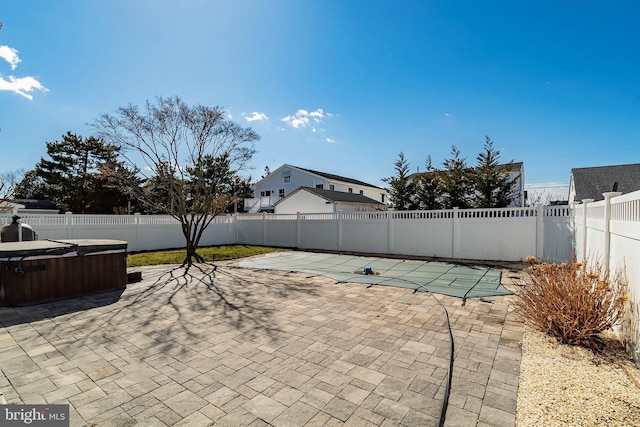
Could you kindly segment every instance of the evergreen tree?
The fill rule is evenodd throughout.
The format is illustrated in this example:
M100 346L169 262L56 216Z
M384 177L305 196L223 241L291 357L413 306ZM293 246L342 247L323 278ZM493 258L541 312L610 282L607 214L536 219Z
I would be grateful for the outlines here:
M509 162L505 167L499 167L500 152L493 147L493 142L488 135L486 138L483 151L477 157L477 166L474 171L473 175L473 179L475 190L472 203L474 207L485 208L505 207L509 205L514 196L513 191L514 181L510 179L509 172L512 168L513 162Z
M121 202L122 194L105 184L108 177L101 173L101 168L108 164L118 164L117 158L119 149L97 138L92 137L86 138L69 132L63 136L62 141L50 142L46 143L49 160L42 158L35 167L35 174L45 182L44 196L58 204L65 211L71 211L79 213L113 213L114 206Z
M398 160L394 163L394 168L396 172L395 176L389 177L382 180L389 184L389 198L391 202L396 210L413 210L417 208L415 201L414 203L415 191L415 183L409 180L409 163L405 158L403 152L400 152Z
M435 210L442 208L442 192L441 172L432 165L432 160L430 155L428 155L426 161L426 170L418 177L415 188L416 196L420 209Z
M14 195L16 199L31 199L42 200L47 198L47 183L37 174L35 170L30 170L24 174L23 178L16 186Z
M444 169L440 175L441 179L441 188L442 192L443 208L448 209L455 207L463 208L467 208L471 207L471 202L474 189L472 174L466 163L466 158L461 157L461 154L455 145L452 145L451 153L453 157L444 161Z

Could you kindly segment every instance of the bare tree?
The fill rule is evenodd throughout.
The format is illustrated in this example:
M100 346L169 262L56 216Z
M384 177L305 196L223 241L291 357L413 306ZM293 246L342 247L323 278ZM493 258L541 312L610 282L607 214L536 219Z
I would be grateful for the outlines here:
M553 201L557 200L559 196L557 196L545 189L539 190L531 190L527 191L527 195L526 206L549 205Z
M10 171L10 172L0 174L0 213L10 212L13 208L8 203L14 196L15 191L16 187L22 176L23 172Z
M203 262L203 258L196 253L203 232L216 216L224 212L234 201L237 196L224 191L229 187L222 181L244 169L255 152L253 143L260 138L251 128L244 128L226 118L223 108L217 106L209 107L200 105L188 106L178 97L165 98L159 97L155 104L148 101L142 109L132 104L118 108L114 114L102 114L93 125L102 139L121 148L121 152L128 165L166 194L166 198L150 197L149 193L123 183L121 188L128 189L141 202L172 216L180 222L186 245L186 255L183 265L191 265L194 261Z

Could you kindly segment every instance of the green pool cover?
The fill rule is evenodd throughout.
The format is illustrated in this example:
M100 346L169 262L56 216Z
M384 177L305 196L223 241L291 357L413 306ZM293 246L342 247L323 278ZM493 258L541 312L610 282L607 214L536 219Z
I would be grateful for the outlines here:
M279 270L301 272L326 276L341 282L360 283L374 285L400 287L463 298L476 298L511 294L501 283L501 271L490 268L447 263L384 259L371 257L361 257L346 255L300 252L278 252L241 261L239 266L246 268ZM365 270L370 270L374 274L365 274Z

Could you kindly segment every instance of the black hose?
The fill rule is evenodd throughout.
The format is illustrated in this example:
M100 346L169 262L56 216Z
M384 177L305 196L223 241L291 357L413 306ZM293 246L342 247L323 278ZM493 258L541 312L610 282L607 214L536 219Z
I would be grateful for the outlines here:
M445 306L438 300L432 292L433 298L437 301L444 311L447 324L448 332L450 340L450 358L447 376L447 382L439 419L438 426L443 427L445 422L446 415L451 388L452 379L452 375L454 360L454 340L451 328L449 316L448 312Z
M439 418L438 427L443 427L446 419L446 412L448 408L448 403L450 395L452 379L452 375L454 360L454 341L448 312L445 306L436 298L435 294L428 291L425 291L430 293L431 295L442 308L444 310L445 314L450 342L450 357L447 376L447 382ZM413 293L417 292L419 288L415 288ZM427 285L421 285L420 288L421 288Z

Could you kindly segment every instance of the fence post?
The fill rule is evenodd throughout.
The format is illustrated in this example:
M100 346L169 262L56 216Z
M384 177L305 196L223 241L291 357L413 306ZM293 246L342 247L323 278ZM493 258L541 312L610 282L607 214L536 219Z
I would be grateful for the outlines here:
M266 213L264 212L262 212L262 216L263 232L262 246L267 246L266 243L267 236L266 219Z
M140 217L140 213L135 213L134 215L135 229L135 246L134 244L135 249L133 250L138 251L139 249L139 233Z
M301 243L301 216L300 212L296 212L296 222L297 220L296 227L296 248L300 249Z
M238 221L239 213L235 212L232 218L233 222L233 240L234 240L233 244L239 244L238 233Z
M459 207L453 207L452 218L452 258L454 259L458 258L458 239L459 217L458 215L459 211Z
M606 192L602 194L605 198L604 221L604 236L605 240L604 245L604 257L605 277L608 277L609 273L610 261L610 228L611 206L611 198L618 196L622 194L621 192Z
M544 255L544 205L540 204L536 206L536 259L543 259Z
M587 208L589 203L593 203L594 199L582 199L583 206L582 229L583 233L582 252L582 260L583 262L587 260L587 235L588 231L587 224L587 212L588 212Z
M571 233L571 248L572 252L571 253L572 259L579 260L577 250L578 246L577 233L577 226L576 219L577 205L579 205L579 201L574 201L569 204L570 227Z
M73 216L72 218L73 213L69 211L65 212L66 234L66 238L69 239L71 238L71 228L72 222Z
M387 210L386 215L387 213L388 225L388 253L393 253L394 249L394 240L393 219L393 213Z
M337 242L338 248L336 249L341 250L342 250L342 225L343 227L342 221L343 217L342 216L342 210L338 210L337 215L337 236L338 240Z

